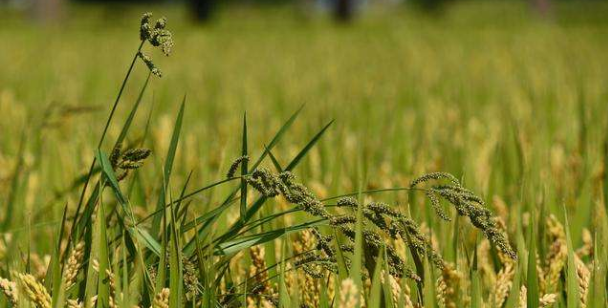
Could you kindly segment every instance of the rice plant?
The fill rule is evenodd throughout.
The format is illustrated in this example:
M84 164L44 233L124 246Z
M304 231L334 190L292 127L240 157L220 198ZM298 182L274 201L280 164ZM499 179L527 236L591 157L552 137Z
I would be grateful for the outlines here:
M163 17L153 22L153 14L145 13L139 23L139 43L117 95L94 148L85 150L88 169L73 173L50 200L62 203L62 215L49 232L41 233L26 212L14 208L30 197L22 193L32 181L25 136L11 181L0 241L0 307L415 307L607 307L606 254L605 169L592 178L586 177L593 166L581 167L574 161L568 171L556 163L555 176L564 173L586 179L579 186L571 182L559 199L545 186L522 183L519 187L523 202L539 206L507 204L496 188L518 178L528 179L535 169L528 164L530 148L518 131L508 131L502 155L506 163L501 178L490 175L486 183L470 184L466 174L457 177L449 173L416 168L396 185L379 185L394 171L371 167L353 158L355 174L352 178L310 176L309 165L340 149L322 142L333 128L331 119L312 132L302 146L293 148L293 126L309 106L296 109L265 142L251 142L260 138L244 113L241 124L229 134L240 145L224 155L217 170L203 169L207 180L181 164L188 160L189 133L183 129L192 103L185 95L171 121L156 135L150 132L157 125L151 109L142 120L142 107L151 82L160 83L167 77L152 60L154 51L167 56L180 51L179 32L169 30L171 24ZM139 66L147 71L133 102L124 96ZM565 202L590 202L595 218L573 214ZM365 160L365 147L347 149L361 160ZM23 134L43 138L42 127ZM213 142L213 133L198 137L204 142ZM28 222L20 230L14 223L17 218ZM333 180L345 182L334 189L330 189ZM591 187L594 195L581 193ZM47 120L57 115L49 110ZM587 136L586 127L579 134Z

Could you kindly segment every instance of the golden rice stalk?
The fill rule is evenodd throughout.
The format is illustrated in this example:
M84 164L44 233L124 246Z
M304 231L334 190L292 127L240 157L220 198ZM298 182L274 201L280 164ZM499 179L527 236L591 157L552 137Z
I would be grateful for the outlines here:
M65 267L64 274L64 278L66 289L70 288L75 284L77 276L81 267L82 267L82 263L84 255L84 250L85 246L84 242L80 242L73 248L67 261Z
M48 292L44 286L39 282L30 274L24 274L18 273L17 276L20 282L22 288L28 300L33 303L36 307L41 308L51 308L51 298Z
M250 269L250 276L256 276L256 281L264 284L264 287L266 287L267 279L267 272L265 271L266 267L265 256L265 250L263 246L255 246L250 248L250 254L252 262Z
M520 291L519 297L519 301L518 308L527 308L527 289L525 285L522 285Z
M255 246L250 249L250 254L252 262L250 269L249 277L255 277L255 282L252 287L253 287L252 293L258 295L262 294L268 296L273 297L276 295L272 287L268 278L268 273L266 269L265 254L265 250L263 246ZM264 305L264 298L258 301L260 305ZM256 299L250 296L252 301Z
M591 255L593 250L593 238L591 232L586 228L582 229L582 234L583 246L579 248L576 252L577 256L581 258Z
M540 290L546 290L546 285L545 274L543 266L542 261L538 253L536 255L536 269L538 274L538 278L539 286Z
M275 307L272 303L272 302L266 299L262 299L261 304L261 308L275 308Z
M305 272L300 278L304 287L301 291L303 304L307 305L309 307L314 307L318 306L320 287L318 280L313 277ZM296 255L300 255L315 248L314 236L310 230L305 230L300 233L300 237L294 243L294 252Z
M274 304L272 304L272 302L266 299L260 299L259 304L257 302L254 297L247 297L247 308L275 308Z
M484 238L477 247L478 264L479 272L483 274L484 283L487 285L494 285L496 281L496 274L493 263L491 260L491 246L490 241Z
M405 284L405 288L402 292L402 286L400 282L400 278L395 278L393 275L387 274L387 272L383 270L381 274L381 281L383 285L386 283L386 277L388 277L388 281L391 289L391 293L392 301L396 306L400 301L403 297L405 308L414 308L413 304L411 300L409 287ZM366 284L370 283L369 287L371 288L371 281L366 279Z
M156 294L152 304L151 308L169 308L169 303L170 289L168 288L163 288L160 292Z
M507 262L499 272L497 276L496 281L493 288L492 299L493 307L501 307L508 295L511 289L515 272L514 267L514 262Z
M0 277L0 288L7 299L12 305L14 307L16 307L19 299L18 294L17 284L16 283Z
M257 308L257 306L256 302L254 298L250 296L248 296L246 300L247 302L247 308Z
M589 289L589 283L591 275L589 270L581 259L575 255L575 262L578 286L580 305L581 308L587 308L587 296Z
M106 273L108 277L109 283L109 300L108 304L110 308L117 308L116 301L116 283L114 274L109 270L111 269L106 269Z
M411 291L408 285L406 284L404 284L403 293L404 300L404 304L405 308L412 308L416 307L413 302L411 298Z
M328 281L327 284L327 292L328 298L334 298L335 296L335 282L336 276L334 275L329 275Z
M319 302L320 283L313 277L307 273L304 273L304 282L303 299L303 303L309 307L317 307Z
M346 278L348 279L343 280L341 284L339 304L338 302L338 308L354 308L357 306L359 298L359 291L353 280L350 278Z
M93 296L92 296L89 301L90 301L90 306L87 307L95 307L97 302L97 295Z
M544 307L548 307L552 305L556 302L557 298L557 294L544 294L539 300L539 307L543 308ZM527 308L527 290L526 286L522 285L520 290L519 303L518 308Z
M67 299L66 306L68 308L83 308L83 303L73 299L69 299L68 301Z
M401 285L399 283L392 275L388 275L390 287L391 287L391 292L393 303L398 303L403 292L402 291Z
M36 253L31 253L30 256L31 274L38 280L43 280L46 276L47 270L50 263L50 255L45 255L41 256Z
M553 293L551 294L547 294L543 295L540 299L540 307L549 307L554 304L557 300L557 294Z
M556 286L558 285L561 273L566 263L568 257L566 240L564 228L554 215L550 215L547 219L547 232L552 242L547 255L545 263L547 268L543 271L544 273L545 288L543 291L547 293L554 291Z
M406 303L408 298L409 300L409 295L404 292L402 292L402 290L401 286L399 282L396 278L389 274L388 276L389 282L391 289L392 300L395 305L398 304L402 295L404 296ZM381 277L384 278L384 275ZM382 273L385 274L387 273Z
M438 278L437 285L437 297L438 301L443 307L450 308L457 308L457 301L458 293L461 277L461 275L455 270L453 265L447 263L442 271L442 275Z

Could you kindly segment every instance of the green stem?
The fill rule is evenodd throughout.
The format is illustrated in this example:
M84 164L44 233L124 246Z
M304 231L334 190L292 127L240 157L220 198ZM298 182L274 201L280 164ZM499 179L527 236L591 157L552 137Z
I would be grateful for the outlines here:
M128 80L133 70L138 56L145 42L142 40L133 58L129 68L123 81L110 113L107 120L101 136L96 149L100 149L105 139L107 132L125 88ZM96 161L95 156L89 169L88 175L85 181L74 217L77 219L80 213L89 182L94 170L94 168ZM68 241L68 245L69 245L76 227L79 224L74 223L72 227Z

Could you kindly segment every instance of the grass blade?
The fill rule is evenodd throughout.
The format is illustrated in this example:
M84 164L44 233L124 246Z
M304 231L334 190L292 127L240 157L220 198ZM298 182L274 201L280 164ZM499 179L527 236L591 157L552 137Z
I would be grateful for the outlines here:
M158 234L162 217L163 216L157 213L165 208L166 198L166 191L173 167L174 160L181 131L184 112L186 100L186 96L184 96L176 121L174 126L171 140L165 162L163 177L163 183L162 183L158 200L156 210L157 212L154 217L151 232L153 234Z
M247 210L247 182L244 177L248 172L248 162L246 159L241 162L241 177L242 175L240 190L240 218L244 223ZM247 131L246 112L243 117L242 147L242 156L244 157L248 156Z

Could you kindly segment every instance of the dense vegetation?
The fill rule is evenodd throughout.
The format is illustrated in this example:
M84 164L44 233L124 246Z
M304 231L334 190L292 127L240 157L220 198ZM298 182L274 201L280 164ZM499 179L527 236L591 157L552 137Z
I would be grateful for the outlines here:
M180 21L181 12L168 10L169 20L141 16L138 8L122 8L118 13L83 7L61 27L40 29L7 12L0 35L5 44L0 55L0 207L0 306L201 307L358 307L607 307L608 181L608 103L608 23L602 18L608 10L602 3L559 4L550 20L539 20L521 3L457 3L440 17L422 17L410 12L374 11L349 26L335 26L322 19L286 9L232 8L214 23L201 28Z

